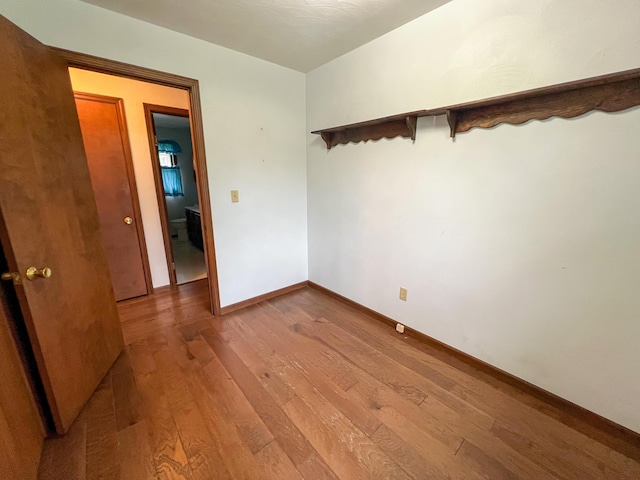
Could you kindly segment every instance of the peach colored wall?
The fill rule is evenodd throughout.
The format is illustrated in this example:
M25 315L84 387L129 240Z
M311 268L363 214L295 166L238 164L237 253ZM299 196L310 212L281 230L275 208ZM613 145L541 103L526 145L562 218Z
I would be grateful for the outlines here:
M143 103L162 105L185 109L189 109L189 96L187 91L94 72L70 68L70 75L74 91L78 92L99 94L123 99L139 198L152 278L153 286L157 287L169 284L169 279L152 167L152 163L144 114Z

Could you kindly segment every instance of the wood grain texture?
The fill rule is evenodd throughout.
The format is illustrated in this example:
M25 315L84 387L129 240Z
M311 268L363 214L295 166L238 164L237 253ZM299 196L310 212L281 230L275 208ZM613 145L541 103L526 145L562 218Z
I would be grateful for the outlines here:
M446 115L450 128L450 136L455 137L456 133L465 132L475 127L490 128L501 123L521 124L533 119L542 120L552 117L573 118L595 110L606 112L616 112L640 105L640 69L625 71L549 86L471 102L415 111L342 126L313 131L312 133L321 135L328 149L340 143L367 141L371 139L390 138L397 136L410 136L415 141L416 120L420 117ZM408 131L400 124L406 118Z
M129 140L122 99L90 94L75 92L74 96L100 221L102 237L107 256L115 298L119 301L147 294L152 287L150 270L134 173ZM124 217L132 217L133 224L124 223Z
M122 430L117 433L118 453L118 462L120 466L120 480L151 480L156 479L155 470L153 463L153 456L150 449L148 431L145 421L141 421Z
M122 99L75 92L74 96L88 165L99 215L103 242L107 255L113 288L116 300L122 300L148 294L151 284L151 276L142 226L142 219L133 170L133 164ZM134 219L133 224L128 225L123 221L126 216Z
M263 301L220 318L207 315L207 284L202 282L118 304L124 322L139 322L133 338L75 427L63 442L52 441L60 459L48 455L40 470L40 478L61 478L55 471L74 471L65 458L81 459L91 451L85 476L65 478L94 478L87 475L113 461L116 465L104 474L106 478L251 479L381 478L418 479L432 478L617 479L640 479L640 462L586 435L557 419L551 407L478 370L463 366L452 352L427 347L411 337L398 335L393 329L352 306L308 287ZM131 415L135 388L138 392L140 416ZM108 460L96 465L95 451Z
M220 304L214 236L214 231L211 212L211 204L208 178L200 93L198 80L182 76L82 53L54 47L48 48L67 61L67 65L113 75L117 75L137 80L146 81L166 86L189 90L190 100L191 127L193 143L193 151L198 187L198 196L201 213L202 224L205 246L205 258L207 265L207 276L209 284L210 310L214 315L220 315Z
M378 140L382 138L392 139L399 136L406 138L410 138L415 141L416 134L417 116L409 114L404 114L394 118L388 118L383 121L354 125L334 130L325 130L311 133L319 133L326 144L328 150L339 144L366 142L370 140Z
M87 478L114 479L120 478L120 466L118 457L117 428L113 390L111 374L108 374L103 380L96 390L87 404L85 411L86 415L86 472Z
M517 125L533 120L544 120L552 117L573 118L595 110L605 112L616 112L640 105L640 77L593 86L580 86L576 85L575 89L562 91L540 92L534 96L528 95L506 99L500 103L463 108L455 110L455 119L448 118L450 125L452 138L457 133L465 132L475 127L482 128L490 128L502 123Z
M307 286L308 282L305 281L295 284L261 295L233 304L221 308L221 315L226 315L235 311L261 302L262 301L271 299L303 288Z
M86 415L87 409L85 408L72 425L67 434L59 437L50 437L45 441L40 460L37 478L49 480L65 480L72 479L85 480L87 477L87 426Z
M0 472L0 477L27 479L35 478L37 471L45 434L38 410L13 334L10 322L13 320L4 295L3 288L13 288L4 282L0 286L0 449L0 460L4 473ZM5 262L0 261L0 270Z
M543 411L560 422L628 456L640 461L640 435L624 427L512 375L421 333L405 325L406 345L399 348L413 357L417 349L423 351L440 361L444 360L456 369L469 375L477 376L494 388L518 399L533 408ZM397 322L313 282L309 282L310 288L347 305L350 311L359 312L382 324L378 327L384 329L384 325L394 328ZM457 377L457 383L455 389L460 390L464 388ZM348 326L353 329L358 327Z
M30 267L49 267L53 273L51 278L23 282L15 288L56 429L60 434L67 430L123 348L123 341L105 253L101 240L99 221L66 62L49 49L4 18L0 16L0 36L3 40L0 59L3 65L3 77L0 96L0 142L7 153L0 156L0 209L2 220L0 239L11 271L23 273Z
M141 406L141 401L136 382L134 372L126 352L124 352L116 363L112 369L112 383L115 406L115 410L117 430L119 432L142 421ZM115 370L120 367L122 370Z
M171 287L177 286L177 280L171 235L168 211L157 144L156 129L153 113L161 113L185 118L189 118L189 111L173 107L146 104L143 104L147 135L154 179L156 196L159 209L161 228L170 282Z

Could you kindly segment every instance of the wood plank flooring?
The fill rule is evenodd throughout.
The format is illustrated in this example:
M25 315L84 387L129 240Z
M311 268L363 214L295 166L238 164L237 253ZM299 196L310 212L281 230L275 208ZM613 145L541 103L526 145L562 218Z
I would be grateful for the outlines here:
M39 472L40 479L204 479L494 479L640 479L640 463L569 426L573 422L540 401L420 343L399 334L341 302L308 288L215 319L208 314L206 282L197 282L174 290L121 303L119 309L127 347L65 437L46 441ZM640 458L640 450L630 456Z

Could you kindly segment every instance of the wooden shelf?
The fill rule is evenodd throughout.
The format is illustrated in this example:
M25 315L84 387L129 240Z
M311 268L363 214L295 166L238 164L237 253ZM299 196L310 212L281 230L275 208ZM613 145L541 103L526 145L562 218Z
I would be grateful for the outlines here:
M593 110L608 112L616 112L640 105L640 68L622 72L595 77L471 102L427 110L420 110L358 123L314 131L312 133L321 135L329 149L338 144L355 143L383 138L393 138L399 136L415 140L417 117L447 115L451 137L474 128L490 128L502 123L521 124L531 120L543 120L552 117L571 118L579 116Z
M311 132L315 134L320 134L329 149L338 144L345 144L351 142L358 143L362 141L375 140L383 138L393 138L399 136L415 140L417 119L425 111L411 112L353 124Z

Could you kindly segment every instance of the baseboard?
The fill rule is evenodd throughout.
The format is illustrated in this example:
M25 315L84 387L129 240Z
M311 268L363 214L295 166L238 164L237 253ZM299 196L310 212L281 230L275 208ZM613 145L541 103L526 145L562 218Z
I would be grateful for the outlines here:
M431 337L409 327L405 326L404 334L431 348L447 355L448 359L466 365L475 371L483 373L547 404L551 409L539 410L586 435L635 460L640 462L640 434L528 382ZM313 282L309 281L308 286L342 302L393 328L398 322L371 309Z
M258 303L267 300L307 287L309 282L305 281L292 285L257 296L237 303L226 306L221 308L220 315L225 315L240 309L257 304Z
M150 294L152 295L163 294L168 292L172 289L171 285L162 285L164 286L157 287L153 287L149 293Z

